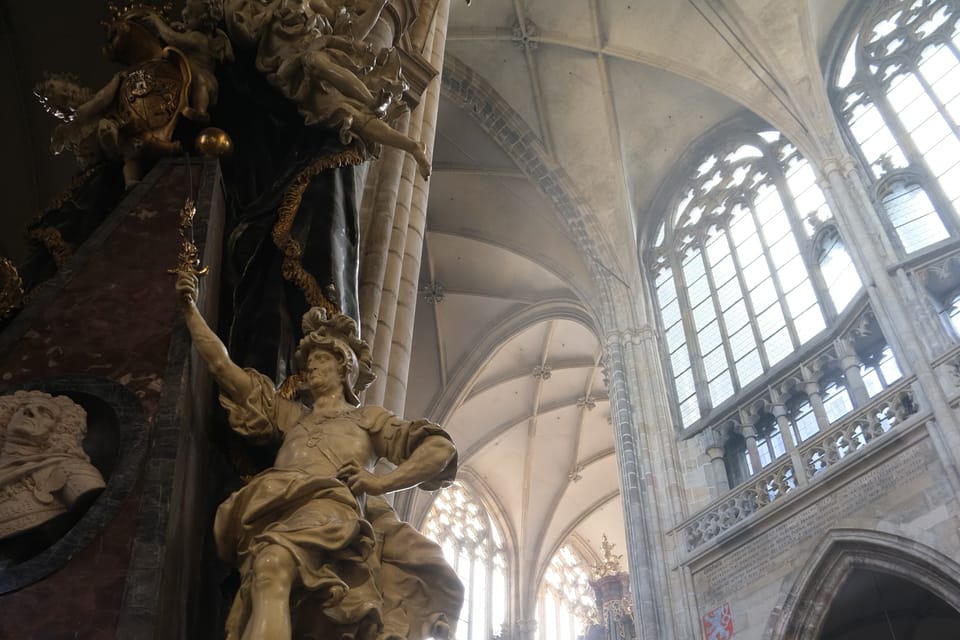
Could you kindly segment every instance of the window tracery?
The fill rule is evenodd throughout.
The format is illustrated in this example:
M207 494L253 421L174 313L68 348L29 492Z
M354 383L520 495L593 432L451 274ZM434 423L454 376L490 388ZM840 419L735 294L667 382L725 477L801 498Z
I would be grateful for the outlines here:
M741 135L717 152L709 155L693 172L667 222L660 227L652 253L655 292L681 425L687 428L787 358L827 327L828 321L849 304L862 287L838 233L830 226L831 214L811 168L795 147L776 131Z
M505 539L483 505L458 482L438 493L423 526L423 533L440 544L447 562L453 567L465 588L465 597L457 630L456 640L488 640L506 624L508 593Z
M960 4L955 0L906 0L871 11L850 46L835 79L832 95L835 107L876 183L878 199L888 227L906 255L948 239L960 230L960 125Z

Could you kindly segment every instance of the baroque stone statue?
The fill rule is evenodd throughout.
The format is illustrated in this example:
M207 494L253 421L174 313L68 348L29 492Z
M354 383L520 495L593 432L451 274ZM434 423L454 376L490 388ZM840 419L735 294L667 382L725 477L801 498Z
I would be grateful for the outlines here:
M242 369L231 360L224 346L196 309L197 281L195 274L183 270L177 280L186 324L195 346L220 386L220 397L232 429L255 442L280 442L273 466L261 472L219 506L213 532L220 556L240 569L241 585L227 620L228 640L334 639L375 640L450 639L463 600L463 588L452 569L444 561L440 547L397 519L383 494L414 486L435 490L454 478L457 452L444 430L425 420L406 421L379 407L361 407L357 394L373 380L369 347L357 337L355 321L342 315L329 317L320 309L312 309L303 318L303 334L295 355L299 370L295 398L283 397L271 379L251 369ZM391 472L373 473L374 465L382 458L395 465Z
M94 492L104 488L105 481L82 448L87 427L85 410L66 396L55 396L39 391L19 391L0 397L0 540L34 529L71 510Z

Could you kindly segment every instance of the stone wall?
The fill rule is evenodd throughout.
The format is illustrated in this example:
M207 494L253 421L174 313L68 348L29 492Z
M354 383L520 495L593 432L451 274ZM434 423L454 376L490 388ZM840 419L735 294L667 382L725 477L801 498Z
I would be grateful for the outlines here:
M911 547L944 558L960 558L960 512L956 494L951 487L928 432L929 415L920 415L903 425L871 450L858 452L857 458L815 480L805 491L793 493L770 509L730 529L688 555L682 563L691 574L700 616L729 604L733 620L734 636L739 639L779 638L789 622L781 618L796 614L797 608L791 599L812 579L829 569L836 556L830 552L831 541L841 534L844 540L863 538L865 546L877 533L906 541L902 545L904 565L910 565ZM800 602L801 608L817 604L824 614L835 593L819 593L817 602Z

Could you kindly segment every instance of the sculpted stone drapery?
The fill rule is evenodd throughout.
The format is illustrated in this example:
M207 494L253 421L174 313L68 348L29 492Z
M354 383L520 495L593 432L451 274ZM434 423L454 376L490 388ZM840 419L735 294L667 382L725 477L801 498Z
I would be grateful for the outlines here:
M406 421L379 407L358 407L357 393L371 381L369 348L357 338L354 321L342 315L329 318L318 308L304 315L303 335L296 354L299 367L297 390L304 401L284 398L268 377L232 363L222 343L203 321L195 306L196 276L186 271L179 276L177 287L184 300L185 320L196 347L220 385L222 402L233 430L257 442L280 442L274 466L258 474L219 507L213 529L220 557L238 567L242 582L227 621L227 639L351 638L357 640L449 639L463 600L463 587L435 544L396 518L382 494L417 485L433 490L454 479L457 454L445 431L425 420ZM375 463L383 458L397 466L385 475L371 473Z
M70 510L83 498L105 487L104 479L83 450L83 440L86 433L86 412L66 396L53 396L40 391L18 391L10 395L0 396L0 539L5 539L35 528Z

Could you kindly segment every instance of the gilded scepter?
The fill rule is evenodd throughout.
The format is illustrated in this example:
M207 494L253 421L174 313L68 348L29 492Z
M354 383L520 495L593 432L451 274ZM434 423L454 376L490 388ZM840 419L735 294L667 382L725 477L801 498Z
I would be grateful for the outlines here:
M205 275L208 271L208 267L201 265L198 249L194 242L193 229L193 220L196 214L196 206L192 197L188 197L180 211L179 218L179 232L181 239L181 247L178 257L177 267L168 271L172 274L188 271L199 277Z

